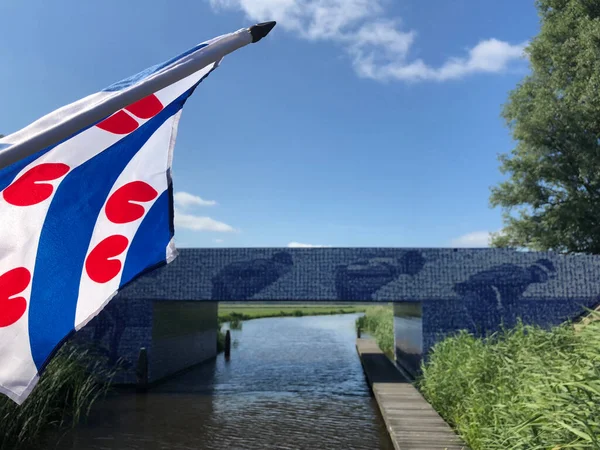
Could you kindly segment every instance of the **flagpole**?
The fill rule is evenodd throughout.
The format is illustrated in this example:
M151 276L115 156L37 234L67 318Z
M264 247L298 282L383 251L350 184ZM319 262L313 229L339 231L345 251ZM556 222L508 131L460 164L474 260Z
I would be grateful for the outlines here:
M160 73L150 76L141 83L123 91L117 91L106 97L102 98L99 104L84 111L77 110L77 102L64 108L72 108L70 117L66 113L66 119L33 136L29 136L24 141L15 143L0 152L0 169L8 166L19 160L38 152L48 147L59 143L81 130L93 125L120 110L166 87L187 77L209 65L219 61L225 56L251 43L255 43L266 37L277 23L272 21L259 24L243 29L220 38L215 43L201 49L199 56L184 59L174 67L169 68L168 74Z

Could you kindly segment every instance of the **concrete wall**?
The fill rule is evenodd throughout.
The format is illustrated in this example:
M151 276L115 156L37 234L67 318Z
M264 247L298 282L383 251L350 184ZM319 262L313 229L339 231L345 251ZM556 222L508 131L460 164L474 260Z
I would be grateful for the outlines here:
M153 305L153 322L152 343L149 355L149 378L151 382L193 366L216 356L217 328L218 302L189 302L155 301Z
M109 366L116 367L118 362L120 369L114 381L118 384L135 384L137 379L136 374L137 364L140 348L144 347L148 350L149 374L149 381L153 382L216 356L218 302L197 302L157 301L142 299L124 299L117 296L100 314L74 336L74 340L81 344L90 345L107 359Z
M396 361L407 371L414 376L418 373L423 353L423 327L422 302L404 302L394 304L394 340Z

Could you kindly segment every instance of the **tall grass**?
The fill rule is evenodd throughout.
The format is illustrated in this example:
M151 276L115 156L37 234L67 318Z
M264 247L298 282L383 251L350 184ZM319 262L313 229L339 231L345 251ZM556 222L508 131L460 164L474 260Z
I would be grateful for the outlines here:
M391 306L378 306L367 308L364 316L359 317L356 322L357 328L370 334L375 338L378 345L382 351L391 358L393 358L394 352L393 310Z
M571 325L563 325L547 331L537 327L520 324L513 329L503 331L486 339L478 339L464 332L440 342L434 348L428 363L424 364L419 386L424 395L448 422L452 424L473 450L520 449L527 450L600 449L600 321L592 321L585 326L577 329Z
M105 369L104 362L90 351L68 343L61 349L50 363L30 396L20 407L5 396L0 396L0 450L23 448L32 445L41 437L42 433L50 428L76 424L89 414L90 409L96 400L107 392L109 383L114 373Z

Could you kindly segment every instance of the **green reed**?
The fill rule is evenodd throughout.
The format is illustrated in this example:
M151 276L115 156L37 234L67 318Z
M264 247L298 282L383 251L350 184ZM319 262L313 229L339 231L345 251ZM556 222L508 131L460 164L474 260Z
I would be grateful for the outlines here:
M367 308L365 314L357 319L356 326L362 330L372 335L383 352L391 358L393 358L394 352L393 310L391 306L376 306Z
M49 364L32 393L21 406L4 396L0 396L0 449L4 450L21 448L35 444L45 431L52 428L75 425L88 415L93 404L108 391L110 381L115 373L107 370L103 360L89 350L85 350L75 345L67 344L60 350Z
M421 390L437 411L453 426L473 450L520 449L525 450L600 449L600 321L592 320L584 326L577 327L567 324L548 330L520 324L509 330L504 330L486 339L477 339L464 331L435 345L429 360L422 368L422 375L418 383ZM596 312L591 315L596 319L600 318Z

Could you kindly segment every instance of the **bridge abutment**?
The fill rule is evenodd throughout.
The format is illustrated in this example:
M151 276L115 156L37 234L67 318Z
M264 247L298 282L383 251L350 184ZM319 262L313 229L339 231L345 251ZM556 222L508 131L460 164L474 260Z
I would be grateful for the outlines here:
M215 357L217 352L218 302L181 301L137 299L126 299L117 297L94 319L74 336L75 342L89 344L108 360L108 365L112 367L118 366L119 370L114 380L115 384L139 384L139 357L141 349L145 349L145 367L144 382L150 385L177 373Z

